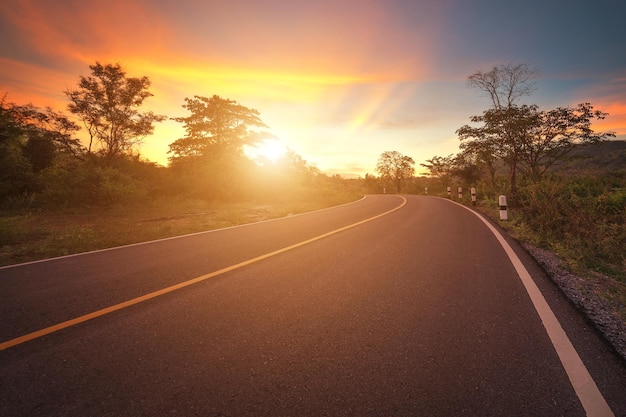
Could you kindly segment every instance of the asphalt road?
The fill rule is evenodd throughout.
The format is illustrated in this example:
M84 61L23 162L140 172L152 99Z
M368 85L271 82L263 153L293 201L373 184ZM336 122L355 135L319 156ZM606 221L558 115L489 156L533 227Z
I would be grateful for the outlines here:
M585 409L514 266L493 233L473 212L443 199L413 196L373 195L358 202L304 215L178 238L0 269L0 416L569 416L585 416ZM513 242L509 242L542 292L614 416L626 416L626 368L622 360L549 281L537 265ZM49 330L29 338L19 339L42 329Z

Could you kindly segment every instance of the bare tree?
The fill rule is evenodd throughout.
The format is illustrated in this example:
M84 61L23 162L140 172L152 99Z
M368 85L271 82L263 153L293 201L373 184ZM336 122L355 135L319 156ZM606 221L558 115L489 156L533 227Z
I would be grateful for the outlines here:
M523 63L515 64L508 63L493 67L489 72L478 71L468 77L468 84L472 87L482 91L490 98L494 109L499 109L508 108L516 104L521 97L532 94L535 90L535 84L534 79L538 76L539 70Z

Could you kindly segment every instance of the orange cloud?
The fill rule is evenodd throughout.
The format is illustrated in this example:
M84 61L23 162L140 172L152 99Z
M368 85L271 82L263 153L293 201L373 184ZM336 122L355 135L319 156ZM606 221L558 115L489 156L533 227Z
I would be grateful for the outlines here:
M328 142L337 137L376 128L382 123L397 123L396 119L388 120L413 92L396 88L399 82L418 80L428 75L437 31L437 18L417 23L408 18L402 25L393 19L386 0L337 0L310 2L287 2L280 0L238 1L174 1L67 0L60 2L22 0L0 3L0 18L13 33L14 50L22 52L1 59L0 88L6 88L12 101L65 109L68 102L62 90L77 87L79 75L89 75L89 66L97 60L105 64L119 62L130 77L149 76L153 96L145 102L145 109L169 116L184 115L184 97L218 94L259 110L272 131L288 140L315 140L306 137L322 121L322 130L335 124L329 115L341 119L339 131L323 134ZM155 135L147 139L141 150L149 159L165 163L167 146L183 134L178 123L169 121L156 126ZM312 147L326 148L315 142Z
M39 107L49 106L58 109L64 108L65 104L65 96L62 90L76 83L76 77L63 71L53 70L34 64L4 58L0 58L0 66L2 69L2 83L0 86L8 96L8 101L20 104L31 103Z
M96 60L106 61L111 59L115 61L125 56L152 55L162 51L163 39L171 38L172 34L166 30L167 25L151 12L149 7L142 6L140 2L98 1L78 1L58 3L57 2L25 1L5 3L0 9L0 13L20 31L21 41L27 44L32 52L56 60L79 61L85 63L92 63Z
M607 113L609 114L605 119L594 123L594 129L605 131L611 131L618 135L626 135L626 102L612 102L608 103L600 103L593 107Z

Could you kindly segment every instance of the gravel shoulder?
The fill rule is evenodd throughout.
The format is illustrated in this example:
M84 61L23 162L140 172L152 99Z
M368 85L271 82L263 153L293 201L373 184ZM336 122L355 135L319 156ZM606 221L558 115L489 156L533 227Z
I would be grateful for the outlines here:
M626 291L622 284L600 274L595 274L583 277L571 272L558 257L555 253L521 242L521 244L535 259L569 299L588 317L622 357L626 361L626 307L621 303L617 294Z

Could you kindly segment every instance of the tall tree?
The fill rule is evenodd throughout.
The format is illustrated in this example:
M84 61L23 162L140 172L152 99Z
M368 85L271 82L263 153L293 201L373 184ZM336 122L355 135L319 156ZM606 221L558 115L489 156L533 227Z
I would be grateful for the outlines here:
M481 116L475 116L471 118L472 122L484 122L486 128L479 132L468 126L464 126L456 132L462 141L474 137L481 142L480 149L489 146L497 149L509 166L509 176L511 192L513 199L517 191L516 179L517 175L517 168L520 157L520 151L525 122L522 114L528 110L527 106L518 107L518 101L524 96L530 95L535 89L534 80L537 76L538 70L526 64L508 64L493 67L489 72L479 71L469 76L468 81L469 85L485 93L490 99L493 106Z
M90 140L88 149L91 153L94 140L101 145L101 152L107 157L111 158L128 152L135 146L141 144L145 136L152 134L154 127L154 123L165 120L165 116L157 115L152 112L140 112L139 109L146 98L153 96L148 90L151 83L147 77L136 78L128 77L119 64L111 64L103 65L97 61L94 65L90 65L92 75L87 77L80 76L79 88L74 90L66 90L65 94L70 100L68 107L70 111L81 119L89 134Z
M394 151L386 151L381 154L377 163L376 170L383 179L391 181L395 186L398 193L402 192L402 187L405 181L412 177L413 177L415 171L414 166L415 162L411 157L402 155L400 152Z
M262 139L270 137L269 133L255 130L255 128L267 128L260 118L257 110L248 108L232 100L214 95L210 98L199 96L185 99L186 103L181 106L191 112L190 116L173 118L184 125L186 136L177 140L169 145L170 161L174 163L189 162L198 158L216 158L228 154L241 154L244 145L252 145Z

